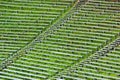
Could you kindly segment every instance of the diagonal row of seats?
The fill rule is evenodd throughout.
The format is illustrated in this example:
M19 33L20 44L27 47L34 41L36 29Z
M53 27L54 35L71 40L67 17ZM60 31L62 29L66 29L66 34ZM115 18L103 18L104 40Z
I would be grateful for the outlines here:
M0 63L6 59L8 57L9 57L14 54L18 51L20 50L27 45L40 34L49 27L58 19L70 8L71 8L75 0L39 0L18 0L12 1L4 0L0 0Z
M80 6L79 5L77 10L68 19L65 23L62 23L55 29L49 34L47 36L42 42L38 42L34 45L30 51L27 51L27 55L26 53L23 57L21 57L13 63L6 69L0 72L0 78L5 79L34 79L32 80L39 79L45 79L43 80L49 79L54 76L60 72L61 72L82 60L85 59L97 51L114 40L118 37L120 31L119 22L119 13L115 13L117 11L111 8L116 7L118 10L119 4L120 3L108 2L101 0L102 1L96 0L92 0L94 1L89 1L86 5ZM90 72L81 72L81 74L88 74L92 76L88 78L93 78L92 74L93 73L89 74ZM72 73L70 76L64 75L62 76L65 78L69 80L72 76ZM90 67L95 65L101 65L98 63L90 62L92 63ZM76 75L73 74L74 79L76 79L77 78L77 72ZM94 77L102 78L97 75ZM107 9L109 7L112 9ZM116 67L115 69L119 68L115 66ZM78 74L79 76L83 76L81 75ZM88 70L90 69L86 69L86 71ZM101 6L105 5L104 6L104 7ZM117 52L116 55L118 55ZM93 72L95 72L94 69Z

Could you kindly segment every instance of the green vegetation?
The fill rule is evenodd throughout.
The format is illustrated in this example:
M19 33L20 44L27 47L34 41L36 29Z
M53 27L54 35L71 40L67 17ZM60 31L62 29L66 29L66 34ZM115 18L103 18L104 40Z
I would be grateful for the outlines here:
M13 55L25 47L32 42L34 42L34 39L40 34L41 34L55 22L59 17L60 16L71 6L73 5L73 1L64 1L60 0L59 2L57 1L50 1L52 2L46 1L35 1L35 4L33 4L33 1L29 1L25 3L24 1L10 1L8 2L4 1L0 1L1 4L0 5L1 16L0 21L0 31L1 37L0 35L1 40L0 47L1 45L0 53L1 51L0 58L0 63L2 63L2 61L6 60L7 56L8 58L12 55ZM42 7L35 7L37 6L43 6L41 10L41 8ZM44 11L42 11L43 8ZM31 10L34 9L36 10ZM49 9L50 11L47 10ZM62 8L61 6L62 4ZM29 5L26 5L27 4ZM23 6L24 5L26 6ZM10 7L11 6L13 7ZM37 10L38 9L40 10Z
M81 4L81 2L77 2L77 0L40 0L42 1L36 0L14 0L16 1L1 0L0 3L0 36L0 65L1 70L0 73L0 79L4 80L15 79L22 80L26 79L35 80L54 80L61 78L65 80L79 80L83 79L87 80L100 79L100 80L107 79L112 80L116 79L120 79L119 73L120 73L119 63L120 61L119 52L120 54L120 47L119 42L114 44L113 44L116 40L120 38L119 16L120 14L118 11L120 6L120 2L110 2L103 0L91 0L85 3L86 4ZM116 44L118 45L111 50L107 50L106 46L111 47ZM88 62L85 60L89 60L90 57L96 59L92 59ZM94 56L97 52L99 56ZM105 51L106 55L101 54Z
M104 56L100 56L102 57L98 59L92 59L92 60L85 63L85 61L83 65L82 64L77 66L75 67L77 68L71 68L73 69L65 73L60 76L57 77L65 78L65 80L69 80L80 79L84 79L91 80L95 79L100 80L98 79L103 80L103 79L108 80L119 80L120 78L120 74L119 76L120 70L120 66L119 68L120 64L120 53L119 55L120 51L120 45L116 47L114 47L116 48L112 51L108 53Z

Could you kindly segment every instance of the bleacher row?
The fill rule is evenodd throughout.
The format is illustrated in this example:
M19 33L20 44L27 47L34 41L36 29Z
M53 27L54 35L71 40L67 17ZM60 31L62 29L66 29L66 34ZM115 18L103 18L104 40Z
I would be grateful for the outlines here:
M105 46L119 37L120 33L119 22L119 12L115 12L119 9L120 5L120 3L114 2L108 2L104 0L91 0L84 5L79 5L75 12L70 16L64 24L64 22L59 25L61 26L56 26L57 28L52 33L48 34L46 38L41 42L36 42L30 51L26 51L28 52L23 56L18 59L6 68L1 71L0 74L0 78L3 79L23 79L38 80L36 79L44 80L54 78L55 75L58 74L66 69L70 67L74 64L78 63L83 60L88 58L91 55L98 51ZM118 79L118 75L120 71L119 68L119 64L114 63L117 61L120 61L119 57L119 46L116 50L106 55L108 56L100 59L95 60L88 64L85 64L85 67L80 67L80 65L76 71L75 69L75 72L62 73L61 77L65 80L88 79ZM0 50L3 51L3 55L6 51L6 54L12 53L16 53L11 51L16 51L24 46L30 42L40 31L37 30L39 30L43 31L43 29L41 29L41 26L45 28L49 27L46 22L51 20L46 19L50 17L41 18L41 20L45 20L45 22L41 23L31 22L35 20L27 20L23 18L22 19L23 22L17 26L26 26L17 28L16 23L12 22L12 19L8 20L11 21L8 28L7 26L9 25L5 25L8 21L2 21L3 27L0 27L0 29L6 30L6 32L1 31L1 35L2 33L4 35L2 39L4 39L6 35L10 35L5 40L1 40L6 43L8 40L8 44L5 44L4 48ZM57 2L56 0L56 5L60 3L65 6L68 1L69 5L74 1L70 0L58 0ZM47 1L44 0L41 4L42 5L49 3L49 0ZM38 1L30 1L36 5L40 2ZM60 8L60 4L58 9L58 7L53 7L59 10L64 8ZM36 15L35 19L41 17L41 16ZM20 40L20 44L16 45L13 45L16 43L14 42L19 43ZM24 33L24 37L19 34L23 35L22 30ZM35 16L34 12L32 12L34 17ZM58 13L63 14L57 11L55 12ZM108 66L110 65L114 65L112 67ZM2 48L3 44L0 43ZM48 23L49 26L52 23ZM51 6L53 6L52 3L51 1ZM29 38L27 40L27 37L31 37ZM1 56L1 60L3 56L0 55ZM49 7L47 5L47 7L45 9ZM30 10L32 11L32 7ZM37 10L36 8L37 12L40 12ZM12 29L14 30L10 30L10 28ZM59 16L59 14L56 15ZM10 2L5 2L8 3ZM27 12L26 15L28 14ZM52 19L51 22L53 21ZM12 26L14 25L15 27ZM10 45L12 46L7 46ZM18 46L21 45L20 47ZM114 53L115 55L112 54Z
M42 1L36 0L37 1L33 0L27 1L28 0L18 1L20 0L12 1L1 0L0 3L0 63L8 57L12 55L21 49L32 41L37 36L53 24L61 15L65 13L67 9L68 9L72 6L75 1L76 0L64 0L54 1L46 0Z

